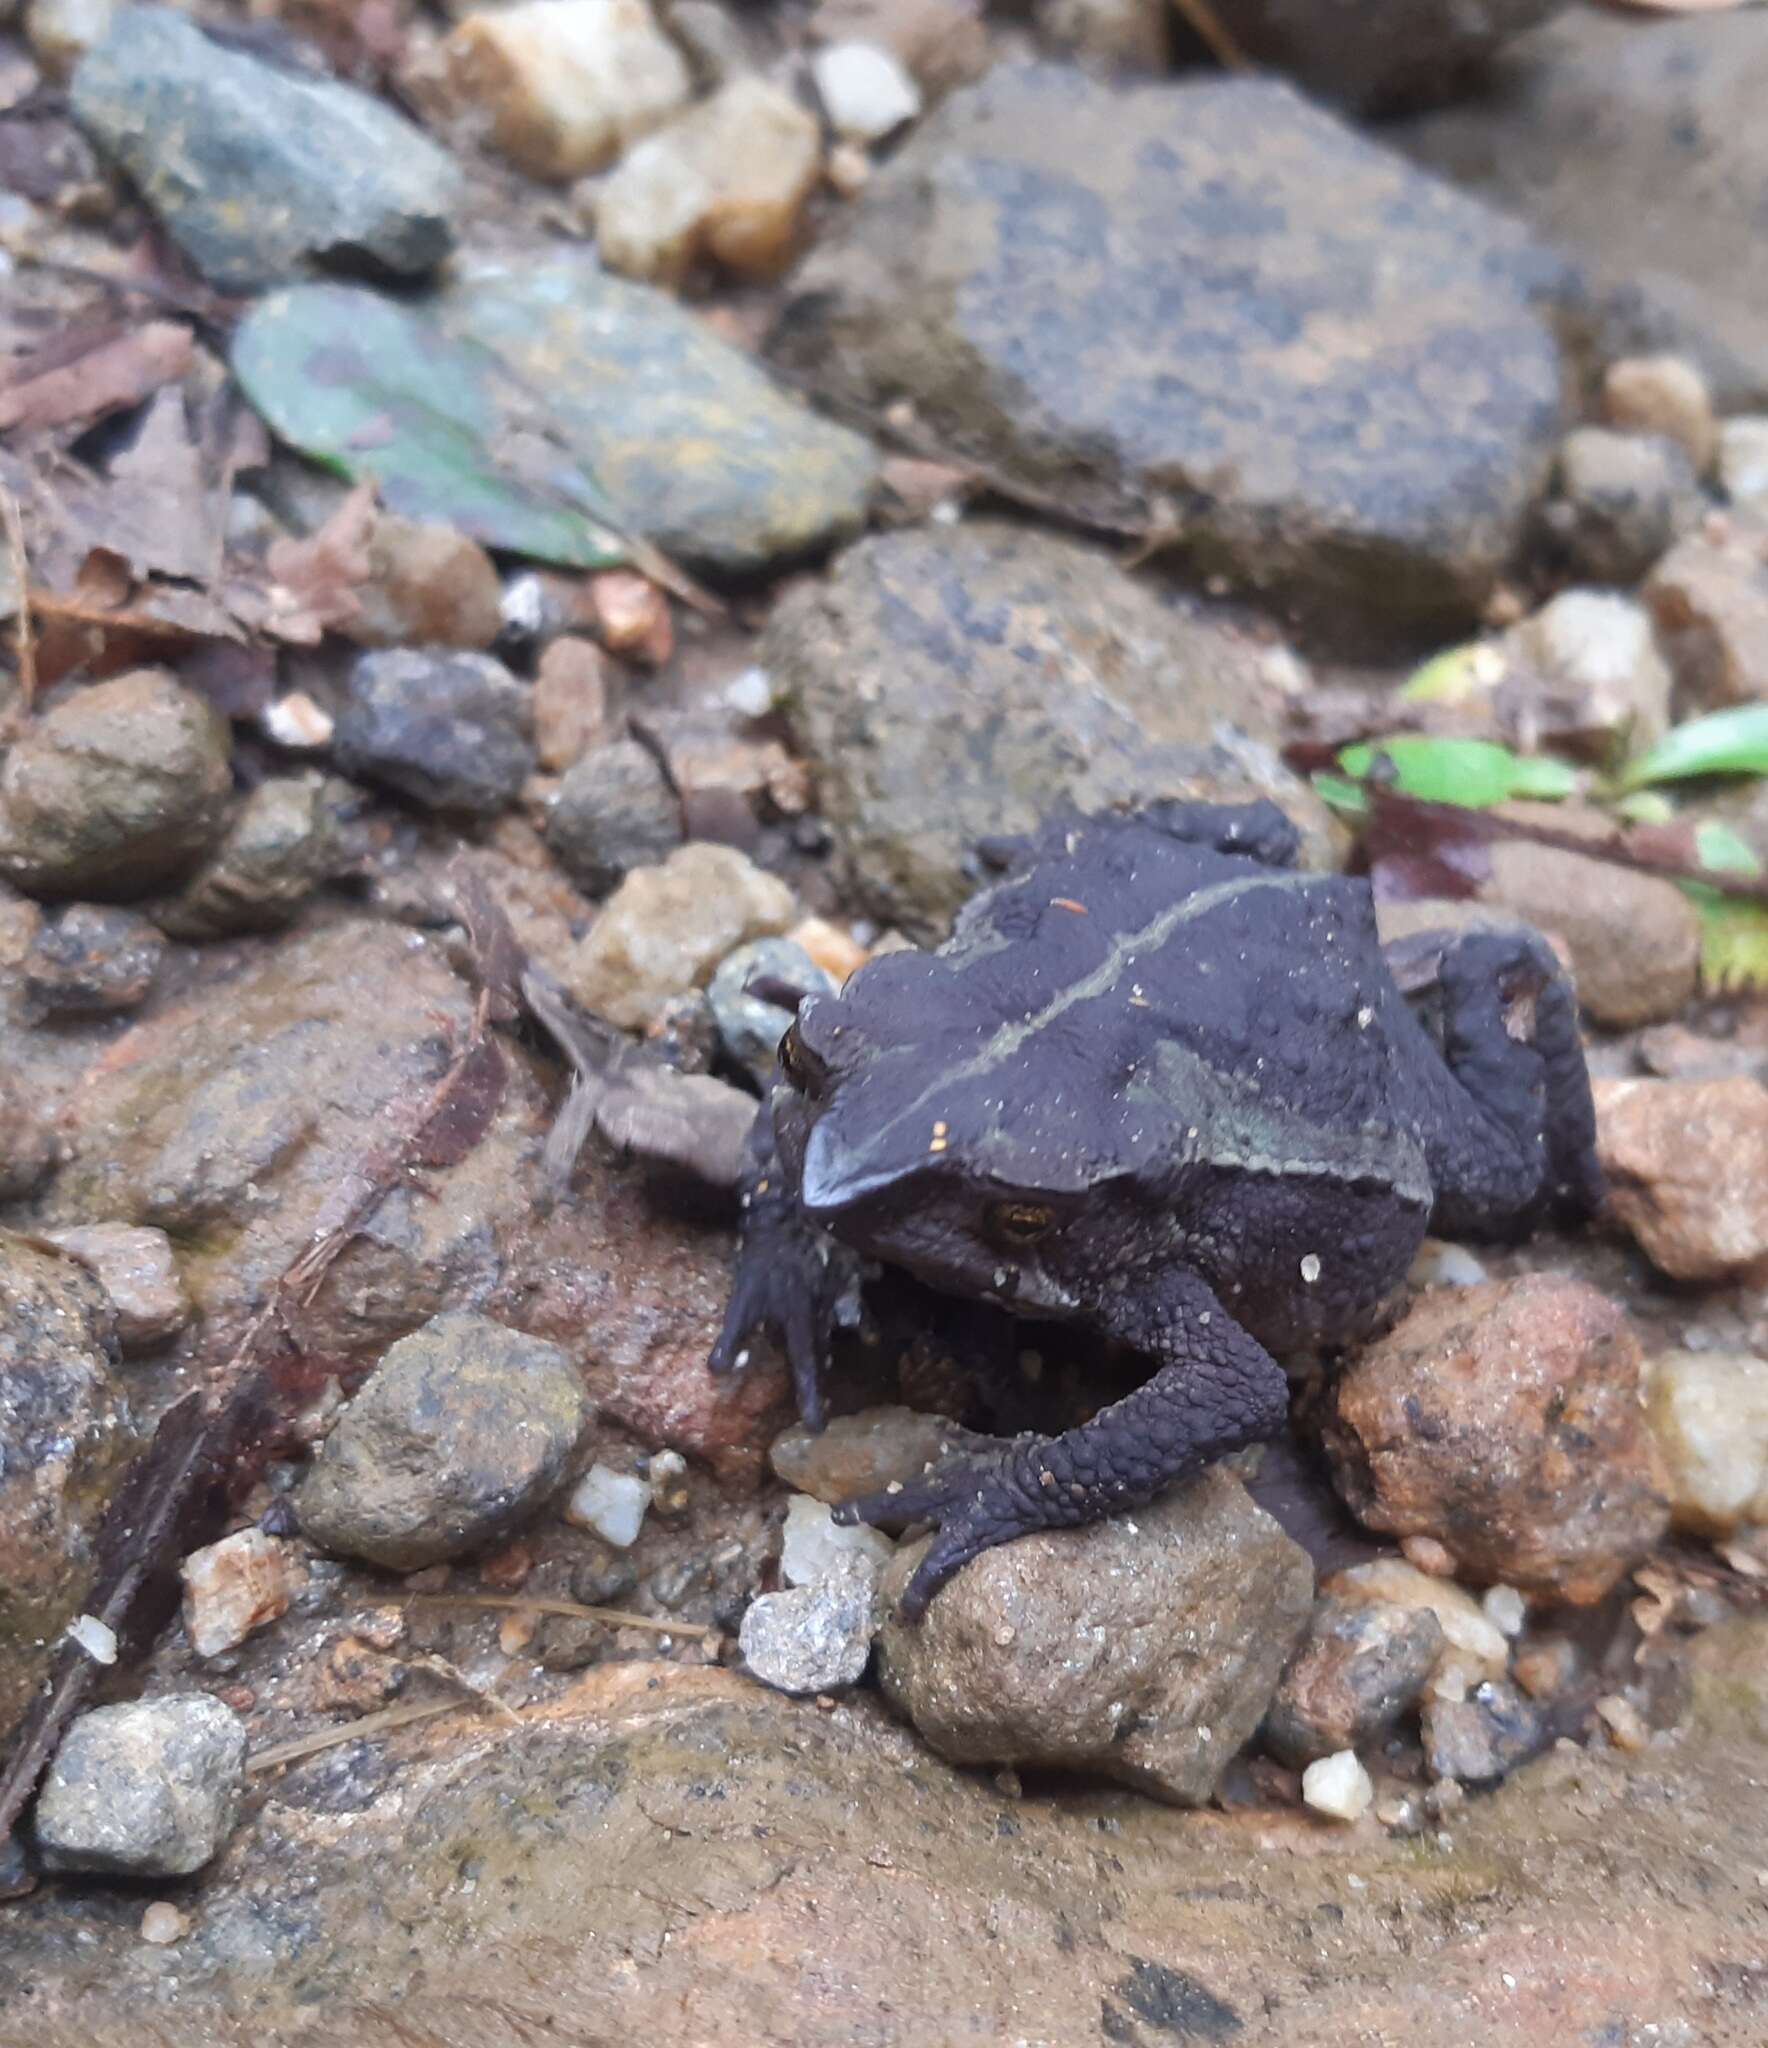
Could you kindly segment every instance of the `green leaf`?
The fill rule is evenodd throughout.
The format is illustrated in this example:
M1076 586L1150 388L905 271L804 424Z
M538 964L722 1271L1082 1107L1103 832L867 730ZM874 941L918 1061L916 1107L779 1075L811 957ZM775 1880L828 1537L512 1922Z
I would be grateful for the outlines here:
M1457 706L1483 694L1504 670L1503 657L1486 641L1461 644L1441 652L1421 665L1397 693L1401 702Z
M1615 814L1627 823L1646 825L1666 825L1672 822L1676 814L1674 806L1668 797L1656 790L1638 790L1620 799L1611 806Z
M1623 789L1690 777L1725 774L1768 775L1768 702L1757 702L1714 713L1678 725L1622 772Z
M598 569L634 558L633 545L616 530L605 497L592 476L549 436L544 410L489 350L444 336L426 316L364 287L313 283L270 294L247 315L233 338L232 369L248 399L278 436L327 468L352 480L373 479L387 509L407 517L449 525L494 548L564 566ZM532 459L538 443L543 452L539 475Z
M1363 782L1373 776L1380 761L1391 763L1395 788L1405 795L1472 808L1486 808L1514 797L1563 798L1576 787L1572 769L1549 757L1523 757L1496 743L1478 739L1397 734L1389 738L1343 749L1337 763L1346 775Z
M1705 820L1697 825L1695 831L1696 854L1702 867L1710 871L1757 875L1763 871L1763 862L1750 844L1729 825L1719 820Z
M1686 882L1681 885L1699 912L1701 933L1701 984L1708 993L1768 992L1768 905L1746 898L1725 896L1701 883Z
M1366 793L1359 784L1326 771L1316 771L1311 778L1313 788L1323 801L1335 810L1350 816L1362 816L1367 814L1369 807Z

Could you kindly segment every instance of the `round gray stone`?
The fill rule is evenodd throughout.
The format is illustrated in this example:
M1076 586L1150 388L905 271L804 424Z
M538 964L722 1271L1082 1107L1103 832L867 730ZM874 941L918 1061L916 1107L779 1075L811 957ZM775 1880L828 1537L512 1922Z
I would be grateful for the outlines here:
M342 1415L297 1490L294 1504L304 1533L320 1547L401 1570L413 1569L478 1549L508 1534L558 1490L592 1411L581 1375L562 1350L471 1313L442 1314L392 1347Z
M76 1720L59 1748L36 1805L35 1836L46 1867L60 1871L148 1878L189 1875L217 1855L233 1825L243 1781L247 1737L244 1725L231 1709L208 1694L162 1696L97 1709Z
M631 869L661 862L684 841L681 803L653 752L639 741L618 740L584 754L568 769L546 818L545 836L550 850L569 876L591 897L607 896Z
M432 808L488 815L513 802L534 766L531 695L498 660L478 652L417 648L380 651L360 656L350 672L349 695L334 728L334 754L346 772L388 786Z

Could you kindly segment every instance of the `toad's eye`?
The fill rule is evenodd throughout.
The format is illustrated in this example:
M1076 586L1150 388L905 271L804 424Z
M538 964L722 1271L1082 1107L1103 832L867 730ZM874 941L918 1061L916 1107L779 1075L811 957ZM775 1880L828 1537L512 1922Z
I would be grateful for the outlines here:
M826 1076L821 1062L804 1044L798 1027L795 1022L786 1032L779 1047L779 1061L788 1081L803 1094L814 1095L820 1091Z
M989 1225L992 1232L1004 1244L1014 1247L1026 1247L1037 1243L1049 1232L1055 1220L1054 1213L1048 1206L1023 1202L1009 1202L996 1205L990 1212Z

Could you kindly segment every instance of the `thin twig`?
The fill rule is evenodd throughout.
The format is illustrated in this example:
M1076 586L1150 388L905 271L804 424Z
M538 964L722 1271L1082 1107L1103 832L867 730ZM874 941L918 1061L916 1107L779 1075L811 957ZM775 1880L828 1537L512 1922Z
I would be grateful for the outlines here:
M345 1725L272 1746L249 1756L245 1768L251 1772L265 1771L350 1742L444 1714L489 1706L480 1696L473 1694L385 1708Z
M1219 18L1210 0L1173 0L1178 11L1219 62L1227 69L1247 72L1255 67Z
M0 524L3 528L18 605L15 641L22 715L28 717L33 707L37 685L36 649L28 565L21 514L16 498L4 484L0 484Z
M501 1611L521 1610L597 1621L613 1626L632 1627L657 1633L704 1639L718 1639L723 1632L714 1626L656 1618L624 1610L583 1604L559 1598L444 1593L407 1595L399 1605L450 1605Z

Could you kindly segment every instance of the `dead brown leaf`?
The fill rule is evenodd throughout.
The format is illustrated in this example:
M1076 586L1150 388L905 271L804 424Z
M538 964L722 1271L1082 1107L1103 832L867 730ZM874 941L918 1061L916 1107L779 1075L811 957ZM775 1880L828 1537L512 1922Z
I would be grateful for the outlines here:
M346 627L361 615L358 590L371 576L370 541L376 516L376 487L371 480L355 486L328 520L314 534L302 539L276 539L268 550L266 565L274 582L292 601L275 612L275 629L281 637L315 645L325 630Z
M153 320L127 329L106 321L99 337L69 361L63 352L66 343L54 343L0 372L0 432L32 434L70 427L83 428L108 415L137 405L163 386L183 378L194 364L194 344L189 328L175 321Z

